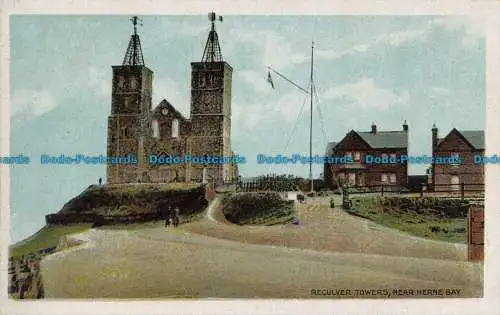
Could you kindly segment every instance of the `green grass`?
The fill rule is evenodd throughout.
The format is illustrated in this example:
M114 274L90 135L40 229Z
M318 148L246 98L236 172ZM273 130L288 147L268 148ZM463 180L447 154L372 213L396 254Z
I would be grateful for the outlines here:
M274 225L290 223L294 219L295 211L293 202L283 200L277 192L240 192L238 193L225 195L222 202L223 212L225 216L229 221L239 225Z
M294 220L294 216L293 205L283 205L285 206L268 209L268 212L264 213L259 216L245 220L241 220L238 224L243 225L268 225L266 226L284 224L289 223Z
M165 225L165 221L164 219L158 220L138 223L122 224L104 225L97 228L100 229L123 230L127 230L131 231L152 228L162 227ZM188 215L181 217L181 224L183 224L199 220L204 217L204 213L196 213Z
M49 225L42 228L36 236L32 239L23 244L16 246L12 246L9 248L10 256L17 257L32 252L36 252L42 249L52 247L57 245L61 236L81 232L87 230L92 226L89 222L84 224L76 224L64 226Z
M112 185L105 186L109 192L131 193L142 192L140 191L147 192L152 192L166 191L177 190L182 191L195 189L201 187L201 185L197 183L158 183L152 184L147 183L143 184L139 184L117 185L114 186ZM95 186L95 188L99 188L103 186Z
M442 218L426 214L421 214L411 211L404 211L400 209L392 208L383 209L377 204L373 198L353 198L353 204L354 212L369 219L374 222L384 226L400 230L409 234L425 238L456 243L466 243L467 239L467 218Z

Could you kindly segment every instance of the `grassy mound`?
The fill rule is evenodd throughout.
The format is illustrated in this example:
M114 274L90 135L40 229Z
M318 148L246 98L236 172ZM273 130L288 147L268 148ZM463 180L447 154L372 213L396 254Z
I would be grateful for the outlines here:
M42 228L37 234L25 241L19 243L10 247L10 256L13 256L14 258L19 257L26 254L39 252L39 250L57 246L61 236L72 234L84 231L91 227L91 223L85 223L83 224L75 224L64 226L56 226L48 225Z
M233 223L241 225L273 225L290 223L294 220L295 214L293 201L286 201L282 199L278 193L272 192L244 192L227 195L223 198L222 202L223 212L227 220Z
M451 208L452 211L443 210L442 202L435 200L425 200L412 202L404 199L399 200L395 199L365 198L353 198L353 207L352 214L366 218L382 225L400 230L416 236L432 239L457 243L466 243L467 239L466 229L467 223L467 219L462 216L462 209L458 207Z
M173 206L179 206L184 212L188 213L197 212L199 206L204 206L208 203L204 200L203 187L197 184L188 184L181 183L177 184L137 184L100 186L94 185L66 203L58 213L60 214L79 213L92 213L109 216L118 215L129 215L156 212L162 205L167 203Z
M87 222L94 223L98 226L113 224L126 224L158 220L167 217L175 208L179 208L179 213L182 218L191 217L202 212L208 204L206 197L206 187L198 184L190 184L180 183L178 184L137 184L105 185L101 186L93 185L88 188L79 195L67 202L58 213L47 215L46 219L48 223L62 225Z

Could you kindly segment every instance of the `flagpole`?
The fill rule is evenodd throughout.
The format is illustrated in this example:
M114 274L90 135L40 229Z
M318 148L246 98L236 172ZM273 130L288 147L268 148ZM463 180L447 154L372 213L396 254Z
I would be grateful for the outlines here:
M312 171L312 134L313 112L313 60L314 42L312 42L311 51L311 58L310 87L310 123L309 148L310 157L309 170L310 188L312 193L314 190L313 178Z
M287 81L293 85L307 94L311 93L304 88L295 83L289 79L285 76L280 73L269 66L267 68L275 73L279 76Z

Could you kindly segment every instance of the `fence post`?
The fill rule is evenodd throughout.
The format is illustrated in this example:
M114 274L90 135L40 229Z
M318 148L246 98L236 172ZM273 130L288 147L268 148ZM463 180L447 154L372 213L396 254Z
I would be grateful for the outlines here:
M384 192L384 186L382 183L381 188L381 196L383 196Z
M465 191L464 187L465 189L465 184L463 181L461 184L461 201L465 200L464 199L464 195Z

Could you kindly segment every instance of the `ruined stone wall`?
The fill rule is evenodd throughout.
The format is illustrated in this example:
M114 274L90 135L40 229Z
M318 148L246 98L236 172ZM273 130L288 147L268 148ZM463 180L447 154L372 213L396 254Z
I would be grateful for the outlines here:
M468 260L484 260L484 207L480 206L471 206L468 213Z

